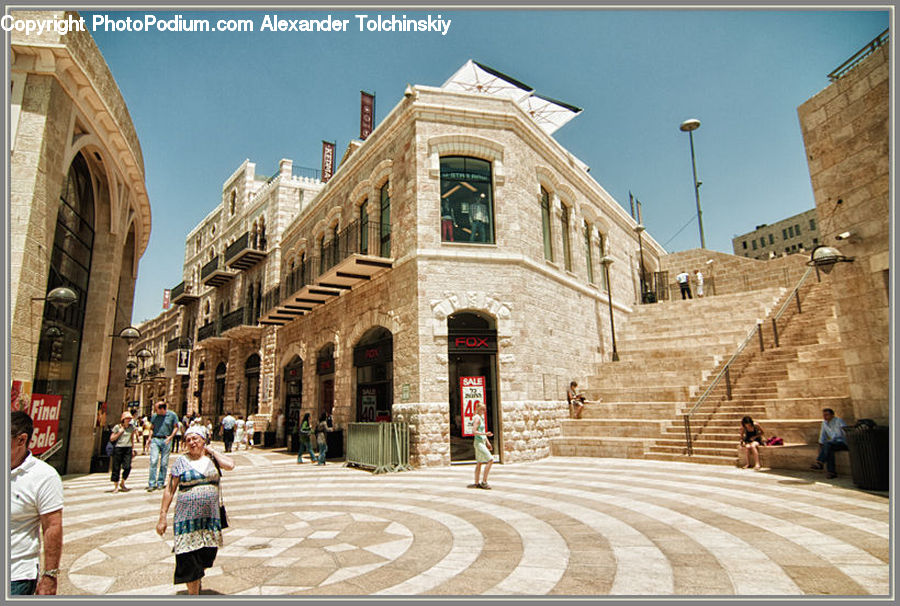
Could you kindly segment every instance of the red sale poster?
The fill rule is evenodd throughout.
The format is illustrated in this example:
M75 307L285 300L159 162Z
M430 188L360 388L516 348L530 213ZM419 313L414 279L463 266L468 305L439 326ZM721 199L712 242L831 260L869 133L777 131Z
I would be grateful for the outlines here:
M460 377L460 393L461 401L462 421L461 436L474 436L474 419L476 406L480 403L485 401L485 377L479 376L477 377Z
M34 425L34 431L29 448L33 455L41 455L55 444L58 438L60 412L62 396L57 395L32 394L31 414Z

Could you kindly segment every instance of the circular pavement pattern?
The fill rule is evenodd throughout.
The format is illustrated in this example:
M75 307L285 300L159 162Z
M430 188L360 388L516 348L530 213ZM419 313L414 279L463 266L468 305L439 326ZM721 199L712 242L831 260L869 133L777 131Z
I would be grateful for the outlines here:
M230 524L215 563L203 580L203 593L238 595L762 595L884 595L889 593L889 502L885 495L856 490L846 477L829 482L813 472L787 475L714 466L635 460L555 457L528 464L494 466L490 479L493 490L470 489L472 465L378 475L332 463L324 467L301 463L281 449L234 453L238 468L225 474L223 486ZM131 492L113 494L106 473L69 477L65 480L64 545L60 595L171 595L185 592L185 585L172 585L173 563L171 527L161 539L154 531L162 492L145 493L148 457L138 456L130 479Z

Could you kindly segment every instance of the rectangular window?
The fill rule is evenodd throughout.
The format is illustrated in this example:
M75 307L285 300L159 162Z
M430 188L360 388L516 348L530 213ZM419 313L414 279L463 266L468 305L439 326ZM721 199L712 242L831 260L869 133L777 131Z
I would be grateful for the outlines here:
M752 248L753 250L757 250L757 241L754 239L752 242Z
M368 231L369 225L368 210L367 206L368 202L366 198L359 207L360 245L360 254L368 254Z
M495 243L493 220L492 174L491 163L477 158L455 156L447 156L440 159L441 183L441 233L443 242L454 242Z
M788 227L788 236L792 238L795 236L793 227Z
M760 239L760 246L764 248L766 245L766 240L764 237Z
M585 223L584 228L584 234L587 274L589 283L594 283L594 276L592 260L591 237L592 228L589 223Z
M389 182L385 182L380 191L380 257L390 257L391 251L391 223L389 189Z
M816 230L816 220L814 219L810 219L809 222L809 229L812 231Z
M769 240L769 244L772 245L774 244L774 236L771 234L768 235Z
M550 196L546 189L541 186L541 202L542 224L544 251L545 259L553 262L553 254L551 224Z
M570 211L569 207L562 203L561 208L562 209L561 216L562 242L564 257L564 263L566 271L571 271L572 267L571 258L571 254L569 238L570 218Z
M743 241L742 244L743 249L747 250L745 249L749 248L747 246L747 241Z
M797 224L794 229L795 233L795 235L799 236L801 233L799 224Z
M787 229L783 229L783 240L787 240L788 238Z
M813 242L814 246L818 244L818 238L813 238Z

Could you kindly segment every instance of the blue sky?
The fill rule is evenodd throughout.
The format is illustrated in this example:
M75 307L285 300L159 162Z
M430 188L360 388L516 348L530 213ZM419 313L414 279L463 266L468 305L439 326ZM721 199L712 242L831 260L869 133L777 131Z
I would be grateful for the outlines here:
M186 18L250 17L258 28L254 33L92 32L123 94L141 142L153 218L150 244L140 263L133 315L134 324L160 314L163 290L181 282L185 235L219 203L223 181L248 157L260 173L273 174L281 157L291 158L296 166L319 168L322 139L337 141L339 158L350 139L358 136L360 89L377 93L376 123L400 100L407 83L439 86L470 57L511 75L543 94L582 107L585 111L556 133L555 138L591 167L591 175L627 209L629 190L641 200L647 231L670 251L699 247L688 137L677 128L688 117L703 122L694 136L707 248L731 253L731 237L814 207L814 202L796 108L829 84L826 75L889 26L887 11L594 10L588 11L411 11L380 9L329 11L332 16L351 19L349 33L258 32L264 13L289 18L321 18L329 12L266 10L253 13L177 11ZM446 37L436 33L358 32L354 14L432 16L453 20ZM111 17L144 16L138 13L105 13ZM175 13L152 12L163 20Z

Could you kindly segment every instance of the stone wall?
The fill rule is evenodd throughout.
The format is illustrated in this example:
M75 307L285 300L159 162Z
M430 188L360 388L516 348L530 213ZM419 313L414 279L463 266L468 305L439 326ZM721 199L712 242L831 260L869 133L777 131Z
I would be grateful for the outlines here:
M890 46L886 42L844 75L798 108L821 230L823 243L837 247L843 255L855 258L853 263L838 263L824 279L832 282L855 418L872 418L886 424L890 414L889 285L890 251L890 133ZM834 236L850 231L850 238L838 241Z

